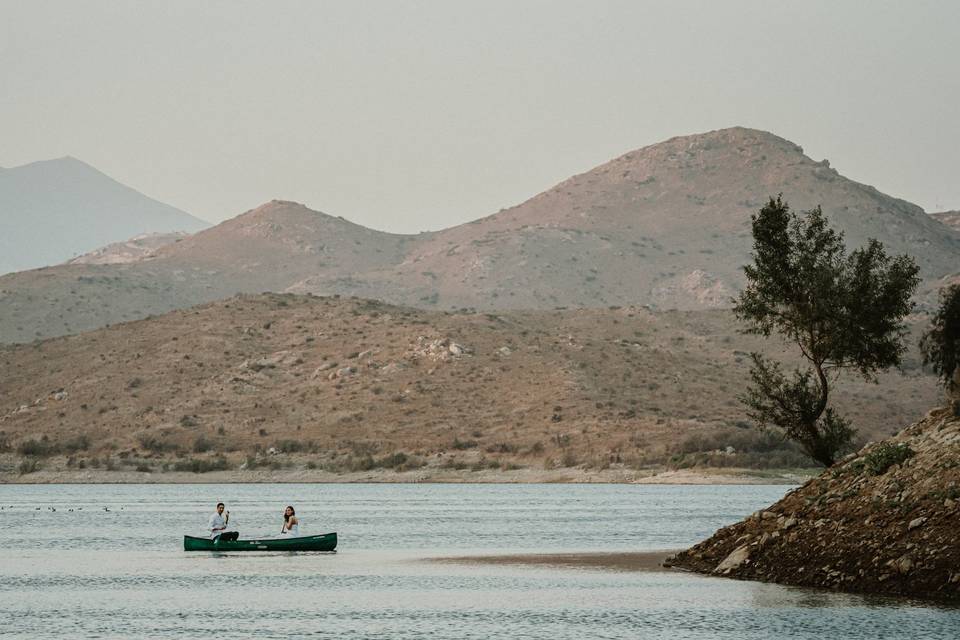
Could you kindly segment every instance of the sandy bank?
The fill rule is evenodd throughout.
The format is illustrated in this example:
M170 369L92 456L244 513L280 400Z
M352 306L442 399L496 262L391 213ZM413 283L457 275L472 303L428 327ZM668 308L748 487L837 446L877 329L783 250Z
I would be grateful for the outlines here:
M574 468L547 470L539 469L495 470L474 471L424 468L402 472L383 469L351 473L334 473L317 469L269 469L216 471L201 474L184 472L139 472L129 469L108 470L87 468L83 470L45 469L22 475L12 471L0 474L0 484L171 484L194 483L220 484L231 483L452 483L475 484L520 483L570 483L711 485L720 484L799 484L812 477L801 470L776 470L760 471L740 469L670 470L658 469L632 470L589 470Z
M430 560L436 562L463 564L514 565L543 566L584 569L598 569L624 571L671 571L669 567L664 566L664 561L674 553L669 551L649 551L647 552L618 552L526 554L474 556L435 558Z

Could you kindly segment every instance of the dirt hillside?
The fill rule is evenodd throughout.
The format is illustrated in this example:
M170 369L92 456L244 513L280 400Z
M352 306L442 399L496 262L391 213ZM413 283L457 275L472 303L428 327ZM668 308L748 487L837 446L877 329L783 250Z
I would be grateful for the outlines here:
M934 219L951 228L957 231L960 231L960 210L953 210L944 212L932 213L930 214Z
M153 233L141 234L124 241L110 244L69 260L69 264L123 264L142 261L155 256L157 250L164 246L182 241L190 235L183 232L171 232L169 233Z
M247 462L314 466L346 472L374 465L404 468L414 464L454 468L642 468L647 465L742 467L793 467L807 463L795 450L773 438L762 437L746 423L736 396L746 384L749 351L772 348L753 337L737 334L729 311L659 312L636 308L490 313L459 313L426 311L357 299L268 294L246 295L78 335L0 348L0 456L9 474L25 459L39 459L45 467L110 460L155 468L193 460L219 464L221 453L231 468ZM835 394L868 438L889 436L893 426L913 419L937 399L934 379L920 371L915 353L910 355L903 374L883 376L880 386L852 381Z
M350 295L435 310L470 308L482 310L577 308L642 305L655 309L703 309L725 307L742 285L742 266L748 259L750 244L749 217L772 195L780 193L798 210L821 204L833 225L845 232L850 247L878 237L891 251L913 254L928 285L955 271L960 254L960 234L931 218L918 207L841 176L826 161L814 162L796 144L760 130L734 128L668 140L624 155L586 173L571 178L521 204L477 221L433 233L404 236L373 231L292 202L274 201L126 264L74 264L0 276L0 342L21 342L82 331L227 297L237 293L283 292Z
M956 537L960 516L960 417L947 408L936 410L891 439L869 445L787 495L784 499L739 523L719 530L714 536L671 559L672 565L721 576L858 592L937 597L960 601L960 538Z

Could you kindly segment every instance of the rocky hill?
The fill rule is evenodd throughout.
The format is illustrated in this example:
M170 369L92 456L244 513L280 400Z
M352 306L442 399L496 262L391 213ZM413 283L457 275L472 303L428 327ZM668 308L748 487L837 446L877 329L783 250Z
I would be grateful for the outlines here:
M69 261L70 264L125 264L142 261L155 256L158 249L169 244L181 241L190 236L184 232L172 232L168 233L155 233L141 234L127 240L110 244L74 258Z
M430 309L539 309L645 305L655 309L705 309L728 306L730 298L743 284L741 267L748 259L750 245L749 218L771 194L781 193L798 210L822 204L832 224L845 232L852 247L878 237L892 252L907 252L917 259L928 287L955 270L960 254L960 235L924 213L920 208L840 176L827 162L813 162L797 145L762 131L735 128L673 139L629 153L564 182L526 202L477 221L433 233L405 236L376 232L290 202L275 201L145 256L143 261L117 265L69 265L0 277L0 342L18 342L77 332L245 292L275 291L350 295Z
M514 468L639 469L649 465L747 467L793 467L806 462L795 450L750 428L735 397L747 381L747 351L766 348L757 337L736 334L729 311L659 312L638 308L476 313L426 311L358 299L268 294L246 295L78 335L0 348L0 369L17 374L0 376L0 467L12 474L27 459L51 467L107 461L158 470L164 465L269 463L317 466L339 472L381 466L433 469ZM870 439L890 435L892 426L912 419L937 398L934 379L920 371L916 354L908 356L905 374L883 375L880 386L850 381L835 394Z
M889 440L868 445L787 495L784 499L741 522L718 531L714 536L671 559L671 564L705 573L737 578L858 592L935 597L960 601L960 541L956 534L960 513L960 418L952 408L932 411L926 417Z
M421 306L474 307L480 309L578 307L644 304L659 308L695 309L728 306L730 296L743 286L742 265L747 262L751 245L749 217L772 195L779 193L798 211L822 205L832 225L846 233L848 245L861 246L870 238L880 239L892 252L912 254L921 266L923 277L930 280L955 270L960 256L960 235L944 229L916 206L841 176L827 161L815 162L798 145L766 132L740 127L673 139L626 154L581 175L577 175L519 205L480 220L432 234L411 245L404 262L388 272L367 275L351 293L376 298L384 297L394 283L402 283L406 293L395 293L385 299ZM332 284L320 277L303 282L296 291L330 292Z
M960 231L960 210L951 210L953 211L948 211L930 214L932 218L950 227L955 230Z
M145 233L196 232L210 225L184 212L152 199L114 180L76 158L66 157L0 170L0 218L3 222L4 233L0 237L0 274L57 264L111 243Z

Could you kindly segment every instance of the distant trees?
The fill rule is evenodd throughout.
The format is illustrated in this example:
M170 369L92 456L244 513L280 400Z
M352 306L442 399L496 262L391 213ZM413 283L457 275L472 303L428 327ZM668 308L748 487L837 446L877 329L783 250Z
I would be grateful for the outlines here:
M960 284L954 284L940 291L940 306L933 319L931 328L923 335L920 343L924 365L930 365L940 378L953 400L954 411L960 414Z
M796 346L807 365L786 375L779 363L752 352L751 384L741 399L760 428L774 427L799 444L809 456L824 466L831 466L850 443L856 430L829 405L831 385L843 370L853 370L867 380L875 380L878 372L899 364L905 348L903 342L906 331L903 318L911 309L910 298L918 283L918 267L908 255L889 257L880 242L872 239L866 246L847 254L842 234L830 229L820 207L797 216L778 195L752 217L753 264L746 266L747 286L735 301L735 315L747 324L746 331L768 337L775 332Z

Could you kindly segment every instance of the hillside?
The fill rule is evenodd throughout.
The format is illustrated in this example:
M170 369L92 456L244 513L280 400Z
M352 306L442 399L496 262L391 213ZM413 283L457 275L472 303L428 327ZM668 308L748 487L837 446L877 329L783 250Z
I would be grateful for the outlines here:
M960 418L948 409L938 409L888 441L868 445L771 506L734 525L719 530L714 536L671 559L672 565L734 578L861 592L934 597L960 601L960 545L956 533L960 505Z
M521 204L475 222L432 234L412 245L404 262L389 272L369 274L355 289L346 290L318 277L293 290L320 293L333 291L439 308L474 307L480 309L579 307L644 304L659 308L697 309L728 306L730 296L740 289L751 244L749 217L771 196L780 192L796 211L822 205L832 225L844 232L849 246L861 246L870 238L880 239L890 251L915 256L926 280L954 271L960 257L960 235L944 229L918 207L841 176L827 161L814 162L797 145L771 134L741 127L676 138L626 154L585 173L571 178ZM409 292L392 294L391 284L400 282Z
M141 234L121 242L112 243L76 257L70 260L69 264L125 264L141 261L155 256L158 249L169 244L181 241L190 235L183 232L172 232L168 233L155 233Z
M0 170L0 217L5 231L0 239L0 274L42 267L63 262L106 245L145 233L194 232L206 228L208 224L180 210L152 199L114 180L76 158L66 157Z
M951 211L939 212L930 214L932 218L957 231L960 231L960 210L953 210Z
M845 232L852 247L877 237L893 252L909 252L920 264L926 287L920 300L934 299L928 289L942 277L955 272L960 250L960 234L935 221L918 207L842 177L825 162L814 162L792 143L765 132L736 128L673 139L630 153L566 181L520 205L476 221L434 233L406 236L377 232L291 202L275 201L145 256L140 262L112 265L68 265L0 277L0 342L19 342L82 331L246 292L266 291L350 295L429 309L542 309L645 305L655 309L706 309L726 306L742 285L742 269L750 251L749 218L771 194L781 193L798 210L822 204L832 224Z
M268 294L242 296L82 334L0 349L1 369L18 374L0 377L0 459L8 474L27 456L38 456L48 469L109 459L157 470L190 459L212 461L221 452L233 468L250 458L265 464L312 465L338 472L363 469L368 465L416 466L429 470L485 468L564 468L637 470L649 465L745 467L796 466L806 462L795 450L750 429L735 398L746 382L747 351L763 348L756 337L736 334L728 311L656 312L638 308L494 313L431 312L357 299ZM851 381L835 395L869 438L886 437L893 426L912 419L938 395L932 378L920 372L915 354L908 356L905 375L884 375L879 386Z

